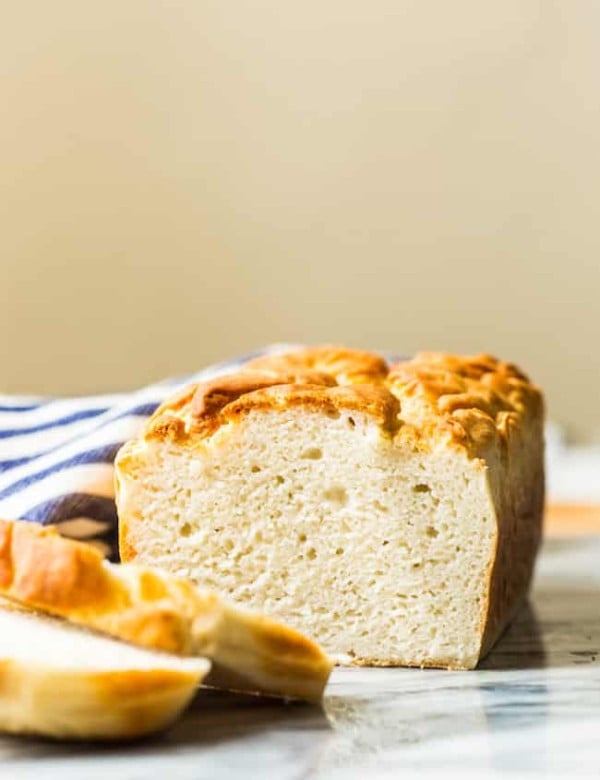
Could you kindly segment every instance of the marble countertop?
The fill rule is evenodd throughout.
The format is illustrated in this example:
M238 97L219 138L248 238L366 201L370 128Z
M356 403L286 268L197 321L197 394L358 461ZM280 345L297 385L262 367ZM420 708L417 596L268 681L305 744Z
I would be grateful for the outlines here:
M400 776L481 778L511 775L553 777L600 776L600 537L547 539L539 562L532 600L478 671L465 673L402 669L336 669L322 708L298 704L286 704L208 691L200 692L188 714L167 735L140 743L97 747L0 737L0 777L12 780L53 777L69 780L172 778L176 780L243 777L300 780L304 778L383 778Z

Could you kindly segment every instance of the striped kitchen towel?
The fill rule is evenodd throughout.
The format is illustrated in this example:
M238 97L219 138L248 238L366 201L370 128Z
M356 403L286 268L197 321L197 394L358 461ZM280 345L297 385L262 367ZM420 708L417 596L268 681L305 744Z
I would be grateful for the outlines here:
M56 524L66 536L95 541L106 552L114 552L116 548L117 516L114 500L113 462L118 449L128 439L136 436L144 422L162 401L183 385L234 371L250 359L288 349L291 345L276 344L266 347L251 354L212 366L192 375L151 385L136 392L80 398L57 399L5 396L0 395L0 519L24 519L45 524Z

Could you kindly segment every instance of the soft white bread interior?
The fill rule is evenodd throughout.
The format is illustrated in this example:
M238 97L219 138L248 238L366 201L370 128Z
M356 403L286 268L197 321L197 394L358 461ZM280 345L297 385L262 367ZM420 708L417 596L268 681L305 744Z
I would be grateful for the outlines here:
M314 636L340 663L433 666L468 669L492 646L528 589L540 534L543 501L543 406L541 394L516 367L486 356L466 358L429 352L390 368L374 354L328 347L307 349L251 363L238 373L193 387L164 404L149 422L142 436L124 446L116 459L121 558L150 564L210 587L240 603L263 610Z
M80 629L61 620L25 610L0 599L0 731L41 735L55 738L101 740L134 738L160 731L174 721L191 699L210 666L207 660L183 658L142 649Z
M213 665L204 684L274 696L319 701L332 669L332 662L317 644L300 633L267 617L238 608L211 592L200 590L191 583L163 572L132 565L109 564L92 546L61 537L53 528L44 528L35 523L0 521L0 594L21 603L141 646L184 655L206 656Z

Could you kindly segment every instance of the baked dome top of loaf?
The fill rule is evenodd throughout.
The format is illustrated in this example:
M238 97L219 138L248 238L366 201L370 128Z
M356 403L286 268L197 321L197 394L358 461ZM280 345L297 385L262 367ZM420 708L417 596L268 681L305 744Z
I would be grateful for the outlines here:
M542 419L543 399L540 391L517 367L488 355L462 356L438 352L423 352L389 366L383 358L375 353L336 346L314 346L263 357L248 362L240 370L189 387L161 405L146 425L144 438L148 440L167 439L193 443L212 437L222 426L237 422L250 411L283 410L298 406L335 416L346 410L370 415L387 435L397 441L421 448L452 445L461 447L476 456L489 446L505 444L512 431L520 428L526 418Z

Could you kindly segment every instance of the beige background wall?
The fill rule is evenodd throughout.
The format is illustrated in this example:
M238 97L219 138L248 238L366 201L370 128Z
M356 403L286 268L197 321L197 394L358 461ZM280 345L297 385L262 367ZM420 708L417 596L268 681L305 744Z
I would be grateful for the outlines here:
M22 0L5 7L0 35L1 120L0 125L0 359L4 392L75 393L129 387L275 340L338 341L410 352L419 348L493 351L522 363L548 390L551 414L580 439L600 438L598 303L600 288L600 5L593 2L509 0L499 3L396 0L282 3L278 0L175 2L105 0L100 3Z

